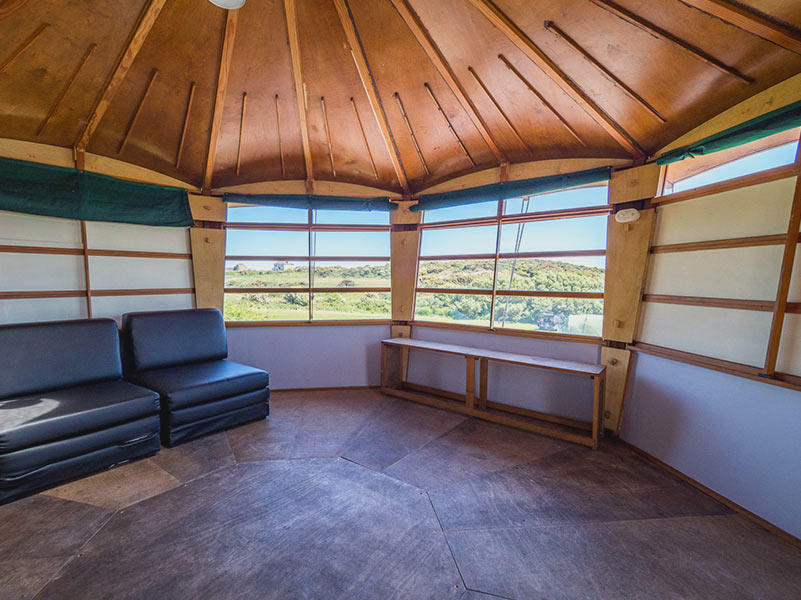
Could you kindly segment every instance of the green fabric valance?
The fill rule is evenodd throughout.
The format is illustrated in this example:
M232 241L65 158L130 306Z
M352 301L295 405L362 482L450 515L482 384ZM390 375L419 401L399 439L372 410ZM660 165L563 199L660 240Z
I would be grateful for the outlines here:
M776 134L797 127L801 126L801 100L779 109L767 113L686 146L669 151L659 157L656 162L660 165L666 165L692 157L711 154Z
M397 209L397 205L389 201L388 197L363 198L340 196L330 196L307 194L246 194L224 193L224 202L234 203L251 204L262 206L305 209L343 210L358 211L392 211Z
M416 212L493 201L532 195L595 183L609 180L611 176L611 167L602 167L584 171L497 183L466 189L434 194L424 194L420 196L419 203L411 207L409 211Z
M185 227L193 225L187 191L183 189L122 180L107 176L73 169L10 159L0 158L0 210L88 221L103 221L147 225Z

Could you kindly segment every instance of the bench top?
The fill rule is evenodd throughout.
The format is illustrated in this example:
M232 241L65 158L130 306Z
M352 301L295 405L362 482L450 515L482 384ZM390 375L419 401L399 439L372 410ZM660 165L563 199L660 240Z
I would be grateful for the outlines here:
M492 360L509 363L542 368L546 369L595 377L604 372L607 367L603 365L540 357L450 344L405 338L392 338L381 340L383 344L438 352Z

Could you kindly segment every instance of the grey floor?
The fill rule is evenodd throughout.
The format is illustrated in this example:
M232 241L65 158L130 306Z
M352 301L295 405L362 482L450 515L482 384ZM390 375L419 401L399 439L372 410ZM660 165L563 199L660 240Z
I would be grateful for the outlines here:
M0 508L0 599L333 599L488 600L494 599L801 599L801 551L621 447L608 442L599 452L365 391L274 393L270 419L206 438Z

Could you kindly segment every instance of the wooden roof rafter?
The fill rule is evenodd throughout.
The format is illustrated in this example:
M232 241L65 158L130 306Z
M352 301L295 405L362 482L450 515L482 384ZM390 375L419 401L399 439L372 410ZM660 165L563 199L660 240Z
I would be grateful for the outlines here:
M131 34L126 45L94 106L90 115L74 146L75 153L82 155L85 151L91 139L129 71L132 65L165 5L166 0L150 0L143 10L134 29Z
M383 138L398 180L405 195L410 193L408 180L401 156L393 135L362 45L347 0L333 0L353 58L355 65Z
M10 16L14 12L20 8L28 2L28 0L6 0L0 7L0 21L1 21Z
M618 144L631 154L633 158L640 159L647 154L631 135L627 132L590 98L588 94L573 80L564 73L555 62L550 59L511 19L489 0L467 0L497 28L520 50L598 123Z
M681 0L686 4L722 20L742 30L771 42L784 49L797 54L801 54L801 33L772 20L767 19L753 11L725 0Z
M499 164L508 163L508 159L493 137L487 125L442 53L423 24L416 12L412 9L407 0L390 0L450 90L458 100L461 106L489 147Z

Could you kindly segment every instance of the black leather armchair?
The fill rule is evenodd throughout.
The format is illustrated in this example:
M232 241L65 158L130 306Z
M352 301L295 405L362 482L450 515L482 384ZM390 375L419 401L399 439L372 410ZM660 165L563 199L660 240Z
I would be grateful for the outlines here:
M209 433L250 421L265 418L269 413L269 375L265 371L226 360L228 352L224 322L220 311L213 309L129 313L123 316L124 354L126 358L126 380L156 391L161 395L162 444L172 446Z
M122 380L122 372L118 328L112 319L93 319L0 326L0 346L4 354L0 362L0 504L69 480L137 458L154 454L159 451L159 394Z

